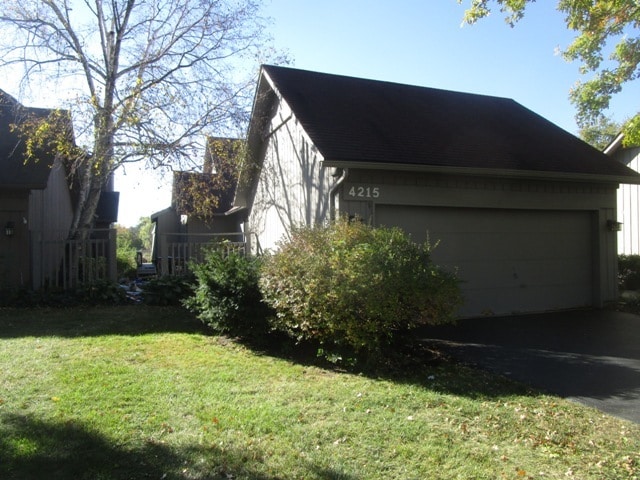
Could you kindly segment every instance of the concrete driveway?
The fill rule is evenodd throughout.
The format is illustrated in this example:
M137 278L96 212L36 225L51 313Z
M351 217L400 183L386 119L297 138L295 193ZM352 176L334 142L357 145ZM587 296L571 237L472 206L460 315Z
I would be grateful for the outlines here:
M431 327L423 332L428 342L464 362L498 373L547 392L591 406L613 415L640 423L640 316L612 311L572 311L568 312L533 315L462 320L455 326Z

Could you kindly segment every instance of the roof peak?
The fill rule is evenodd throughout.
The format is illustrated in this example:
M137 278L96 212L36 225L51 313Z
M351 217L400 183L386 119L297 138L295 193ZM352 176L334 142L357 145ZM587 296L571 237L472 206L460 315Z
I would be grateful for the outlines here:
M293 67L268 64L262 64L261 69L267 72L274 71L288 72L291 74L296 73L302 75L315 76L319 78L323 77L329 79L359 82L363 82L382 85L395 86L399 88L418 89L430 90L436 92L441 92L444 94L467 95L517 103L514 99L507 97L473 92L452 90L438 87L427 86L396 81L377 79L376 78L362 77L346 74L329 73Z

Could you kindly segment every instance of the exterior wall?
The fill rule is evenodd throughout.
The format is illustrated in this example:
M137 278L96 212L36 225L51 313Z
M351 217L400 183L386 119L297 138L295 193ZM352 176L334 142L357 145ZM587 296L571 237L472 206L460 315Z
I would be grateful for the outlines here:
M73 218L73 211L66 173L60 162L55 162L51 170L46 188L42 190L34 190L30 192L28 223L30 234L32 251L31 256L33 288L37 289L41 286L40 282L43 277L42 272L54 267L63 259L65 246L62 242L67 238L69 229Z
M29 233L25 221L28 216L28 190L11 190L0 192L0 290L28 286L30 281L29 254ZM10 237L5 236L5 225L11 221L14 225L14 235Z
M203 253L202 247L206 245L214 239L227 240L237 242L243 241L239 220L237 216L216 216L209 223L194 217L188 217L186 223L182 223L180 217L172 207L154 215L152 218L155 223L153 251L151 260L157 267L161 274L170 274L175 273L174 268L176 264L182 265L189 259L200 259Z
M616 219L616 185L602 185L564 182L511 180L433 175L414 173L356 170L350 170L348 178L341 188L341 200L339 208L341 213L359 217L374 224L376 205L412 205L419 206L503 209L587 211L592 213L594 219L593 238L593 290L595 307L617 299L616 234L608 229L607 221Z
M218 234L240 233L241 232L239 223L236 216L231 215L227 216L220 215L213 218L213 220L206 222L197 218L189 217L186 225L187 229L187 235L196 234L196 235L203 234L205 235Z
M640 185L621 185L618 191L617 197L618 205L618 221L622 223L622 229L618 234L618 252L622 254L640 254ZM615 153L614 158L636 171L640 172L640 148L630 148L628 149L621 149Z
M284 102L280 102L278 110L267 127L267 131L271 132L266 140L264 159L246 230L257 237L263 250L275 249L278 241L287 238L292 226L310 226L328 220L330 203L329 198L331 188L335 181L332 177L329 170L321 166L322 157L306 136L303 130Z
M155 224L152 250L152 257L151 261L156 264L159 269L164 265L165 271L167 270L166 261L167 263L168 249L167 244L170 234L181 233L184 227L180 224L180 219L173 208L168 208L152 216L152 220Z

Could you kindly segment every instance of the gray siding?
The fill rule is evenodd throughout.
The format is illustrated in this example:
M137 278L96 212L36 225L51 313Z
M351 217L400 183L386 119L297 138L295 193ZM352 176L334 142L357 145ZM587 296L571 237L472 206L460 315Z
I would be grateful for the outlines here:
M640 185L629 185L625 184L620 186L618 193L618 220L623 223L622 228L618 235L618 252L624 254L640 254ZM614 155L616 159L636 171L640 171L640 148L630 148L628 149L622 149Z
M29 236L27 226L22 221L28 217L28 192L24 190L11 190L0 193L0 289L11 288L22 286L29 286L30 278L29 247ZM13 222L16 231L12 237L7 237L4 230L7 222Z
M60 161L56 161L52 167L49 176L46 189L42 190L32 190L30 194L29 209L29 228L31 235L32 254L31 258L33 277L33 288L40 288L43 275L43 271L47 271L47 265L57 265L64 257L64 244L60 242L67 238L69 230L73 217L73 210L66 172Z
M269 125L264 158L248 224L248 231L257 235L262 249L273 249L280 240L287 238L292 226L308 226L325 222L329 216L329 193L334 180L326 169L321 166L322 157L308 139L303 130L283 101Z

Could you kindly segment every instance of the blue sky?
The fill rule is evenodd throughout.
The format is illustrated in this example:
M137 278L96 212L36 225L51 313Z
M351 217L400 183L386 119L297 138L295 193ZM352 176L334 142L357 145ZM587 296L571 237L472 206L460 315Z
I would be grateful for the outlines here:
M531 4L524 19L514 28L509 28L499 11L473 26L460 26L468 0L459 5L456 0L270 0L265 0L264 14L272 18L270 33L274 39L276 48L288 51L293 67L330 73L511 98L575 135L574 107L568 102L568 91L579 77L579 64L567 62L556 52L571 43L574 34L566 29L563 15L555 10L556 1L545 0ZM136 224L139 218L168 207L170 203L170 174L163 180L156 175L131 169L116 176L116 189L121 191L119 223L129 226ZM609 115L619 121L637 112L637 100L640 96L640 81L616 97Z
M509 28L499 10L473 26L460 26L468 0L459 5L455 0L402 0L395 2L380 0L324 0L320 2L293 0L273 0L265 11L275 20L272 31L278 47L288 49L298 68L432 87L512 98L572 133L576 133L573 108L568 99L568 91L579 77L578 64L566 62L557 51L568 46L575 34L566 29L563 14L555 10L556 1L536 2L528 7L525 18L514 28ZM633 113L635 107L621 97L630 98L630 91L616 100L612 116L621 119Z

